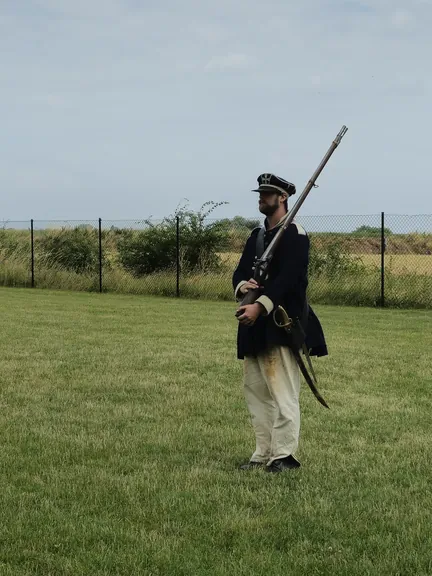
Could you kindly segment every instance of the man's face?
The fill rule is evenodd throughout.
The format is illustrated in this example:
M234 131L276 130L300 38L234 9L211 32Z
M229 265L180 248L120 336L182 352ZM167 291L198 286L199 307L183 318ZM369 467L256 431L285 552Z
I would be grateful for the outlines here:
M274 214L279 207L280 203L280 195L276 193L260 192L259 197L259 211L267 216Z

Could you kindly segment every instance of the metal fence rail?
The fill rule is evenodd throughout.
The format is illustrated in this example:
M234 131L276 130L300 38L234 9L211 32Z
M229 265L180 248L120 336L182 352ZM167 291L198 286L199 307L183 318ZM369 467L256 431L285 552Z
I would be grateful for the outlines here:
M105 292L115 292L232 300L232 274L252 229L262 223L262 218L202 219L189 215L189 220L182 215L159 220L108 221L104 220L62 221L0 222L0 285ZM380 215L298 216L295 220L306 229L311 242L309 273L309 299L315 302L359 305L432 308L432 215Z

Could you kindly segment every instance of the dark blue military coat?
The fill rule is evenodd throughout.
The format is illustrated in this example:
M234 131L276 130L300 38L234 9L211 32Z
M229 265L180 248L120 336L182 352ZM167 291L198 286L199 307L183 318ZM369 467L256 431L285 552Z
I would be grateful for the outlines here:
M312 356L323 356L328 354L325 338L320 322L311 307L307 305L306 292L308 284L309 239L303 228L295 223L291 223L283 235L270 264L268 277L264 284L264 289L261 293L265 298L260 300L270 313L259 317L253 326L247 326L239 323L237 338L237 358L242 359L246 356L255 356L266 349L273 345L288 346L288 337L284 329L277 327L274 321L272 310L276 309L278 305L282 305L290 317L303 319L302 324L306 333L306 344ZM259 228L255 228L247 241L238 265L233 274L232 283L235 291L242 281L246 281L253 277L253 266L256 254L256 245ZM264 249L268 246L279 228L278 226L269 230L265 220L266 231L264 235ZM237 290L236 297L240 301L243 296Z

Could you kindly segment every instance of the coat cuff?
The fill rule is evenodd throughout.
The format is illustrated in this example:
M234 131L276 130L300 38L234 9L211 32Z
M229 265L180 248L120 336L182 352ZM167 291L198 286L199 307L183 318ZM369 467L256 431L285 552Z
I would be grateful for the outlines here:
M273 311L274 307L274 305L270 298L264 295L262 295L255 301L261 304L265 309L268 315Z
M241 281L240 281L235 289L234 293L236 301L237 300L241 300L244 294L238 293L240 288L245 284L248 282L245 280Z

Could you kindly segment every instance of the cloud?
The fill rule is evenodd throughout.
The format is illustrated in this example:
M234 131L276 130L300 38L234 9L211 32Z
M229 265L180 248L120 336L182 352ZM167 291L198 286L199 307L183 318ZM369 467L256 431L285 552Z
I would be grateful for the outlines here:
M92 0L91 2L87 0L34 0L35 6L47 12L63 16L69 18L91 18L112 17L119 16L125 13L126 7L123 2L116 0Z
M242 189L251 172L264 163L297 182L308 176L316 157L318 161L343 122L351 129L334 165L332 161L322 178L338 178L328 198L316 195L306 209L328 212L386 210L404 202L402 182L408 178L419 192L410 208L420 212L431 211L431 198L422 194L428 177L416 167L427 159L432 79L427 75L432 0L307 0L303 2L270 1L268 6L258 0L221 0L207 3L196 0L161 2L154 0L0 0L0 87L5 109L0 146L4 163L0 175L0 188L9 190L0 209L7 216L21 217L23 206L36 217L80 216L105 210L106 217L151 213L160 218L185 195L199 205L203 181L209 182L207 196L227 200L231 193L207 177L221 161L233 189ZM162 205L144 190L160 189L159 174L170 167L173 193ZM348 196L345 190L359 155L368 163L367 178L360 174ZM400 144L401 137L408 141L418 137L418 151L410 156ZM230 214L243 210L241 195L234 195ZM382 125L381 138L370 140L370 129ZM71 189L83 191L79 200L70 194ZM143 173L142 157L153 169ZM190 171L198 168L196 176L191 182ZM31 193L35 187L47 195Z
M339 10L347 12L358 13L367 13L374 12L374 9L371 4L362 1L356 0L345 1L347 0L335 4Z
M211 24L207 25L202 25L197 27L196 32L197 37L207 43L215 44L220 43L226 39L227 35L227 31L220 26Z
M249 65L249 59L246 54L238 53L233 53L223 56L214 57L205 65L205 69L210 70L243 69L247 68Z
M394 28L399 29L403 29L410 25L414 21L414 17L412 13L408 11L404 10L398 10L393 12L391 16L391 24Z
M52 108L66 108L71 106L73 98L71 95L61 94L63 93L48 92L43 93L38 93L34 95L34 99L39 102L43 103Z

